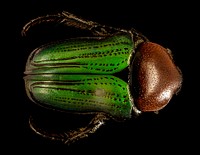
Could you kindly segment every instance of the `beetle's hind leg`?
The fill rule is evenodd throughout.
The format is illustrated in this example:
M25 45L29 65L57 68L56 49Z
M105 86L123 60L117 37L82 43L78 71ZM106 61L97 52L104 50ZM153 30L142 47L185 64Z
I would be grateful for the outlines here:
M102 113L98 113L91 121L88 125L88 126L77 129L78 130L71 131L67 133L68 137L68 139L66 139L65 144L69 144L74 142L78 140L89 136L89 134L95 133L97 129L98 129L104 124L107 119L108 121L108 117Z
M68 145L75 142L76 141L80 139L88 137L89 135L93 133L105 123L105 121L109 119L106 115L102 113L99 113L95 115L95 116L86 127L82 127L75 130L63 132L61 133L53 133L44 129L39 127L32 116L30 116L29 123L31 129L37 134L49 139L54 140L60 141Z
M103 36L103 37L112 35L118 32L127 32L127 30L124 30L119 28L115 28L113 27L100 24L99 23L84 19L80 17L78 17L68 12L64 11L63 10L62 15L65 17L62 22L68 26L73 26L77 28L89 30L95 35L98 36Z
M124 30L107 26L88 20L75 16L75 15L65 11L62 12L57 14L42 16L41 16L30 21L23 27L22 32L21 31L22 36L25 36L28 30L32 27L38 25L42 23L48 23L52 22L60 24L65 24L63 25L74 27L79 29L83 29L91 31L94 35L99 36L108 36L113 34L117 32L126 32L126 30Z
M48 23L55 22L59 23L62 18L63 17L59 14L55 14L57 15L51 15L41 16L31 20L23 26L23 28L21 32L22 37L23 36L27 36L26 35L30 28L35 26L38 25L42 24L43 23Z

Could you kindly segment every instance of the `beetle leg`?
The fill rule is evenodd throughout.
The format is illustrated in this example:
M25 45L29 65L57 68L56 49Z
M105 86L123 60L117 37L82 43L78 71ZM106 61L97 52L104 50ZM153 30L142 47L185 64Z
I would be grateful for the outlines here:
M78 17L73 14L70 13L66 11L64 11L60 14L57 14L61 16L63 15L63 18L60 23L63 23L68 26L72 26L81 29L85 29L91 31L94 35L104 37L113 35L113 34L121 32L130 33L133 35L133 40L138 42L135 44L138 44L145 41L149 41L148 40L143 34L139 32L135 29L133 28L129 31L128 31L124 29L108 26L99 24L99 23L88 20L86 20L82 18Z
M22 37L23 36L26 36L27 30L28 32L30 28L34 26L39 25L42 23L46 23L57 22L59 23L61 19L62 20L63 19L62 15L58 14L54 15L51 15L41 16L31 20L27 23L25 24L21 32Z
M139 31L134 29L133 27L130 31L131 35L132 34L135 47L136 48L137 48L139 44L145 42L149 41L149 39L140 32Z
M107 26L99 24L99 23L88 20L86 20L82 18L76 16L68 12L64 11L61 13L64 17L62 21L65 25L70 26L71 26L81 29L85 29L91 31L92 31L93 34L97 36L109 36L115 33L123 31L127 32L125 31L127 30L122 30L120 29Z
M89 135L90 134L95 133L97 129L101 127L105 122L105 121L109 119L110 118L106 116L106 115L102 113L99 113L95 115L95 116L88 125L88 126L81 128L79 128L79 129L75 131L71 131L67 133L68 137L68 138L65 142L65 144L69 144L75 142L77 140L88 137Z
M79 128L76 130L69 131L61 133L52 133L48 131L46 131L38 126L37 125L34 121L33 117L31 116L29 120L30 128L37 134L49 139L54 140L60 141L68 145L80 139L88 137L88 135L93 133L105 123L105 121L109 119L106 115L102 113L99 113L95 115L95 116L86 127L83 127Z
M38 25L42 23L49 23L51 22L63 24L65 25L74 27L79 29L83 29L91 31L94 35L101 36L109 36L117 32L126 32L128 31L124 30L107 26L99 24L95 22L88 20L86 20L76 16L75 15L65 11L62 12L57 14L51 15L41 16L34 19L28 22L23 28L21 34L22 32L22 36L25 36L28 30L32 27L36 25Z

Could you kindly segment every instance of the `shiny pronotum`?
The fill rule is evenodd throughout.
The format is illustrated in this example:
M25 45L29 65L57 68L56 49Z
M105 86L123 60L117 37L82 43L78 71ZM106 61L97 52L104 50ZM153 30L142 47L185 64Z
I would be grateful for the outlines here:
M82 19L68 12L64 12L56 14L43 16L33 19L24 26L22 31L22 35L26 35L27 31L32 27L39 24L52 22L61 23L79 29L87 30L93 34L93 37L86 37L72 38L43 45L32 51L27 60L24 77L26 92L30 100L44 107L80 114L95 114L94 117L87 126L63 133L55 134L51 134L47 132L43 132L34 122L32 117L30 117L30 127L36 133L53 140L60 140L67 144L88 136L89 134L93 133L109 119L120 120L125 120L129 119L134 115L139 115L144 112L157 112L165 107L170 101L174 94L178 93L182 84L182 74L180 70L174 63L170 50L156 43L150 41L143 35L134 29L128 30L111 27L94 22ZM128 80L125 81L114 75L128 68Z

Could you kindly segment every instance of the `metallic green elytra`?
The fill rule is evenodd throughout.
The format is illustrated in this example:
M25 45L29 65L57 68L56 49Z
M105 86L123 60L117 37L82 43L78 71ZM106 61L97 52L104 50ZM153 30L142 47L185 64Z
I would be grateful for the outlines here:
M34 50L30 55L27 63L26 68L25 74L63 73L80 73L85 74L83 73L102 74L112 74L120 71L127 67L129 63L129 59L131 54L134 50L134 46L133 41L130 35L125 34L116 35L111 37L103 38L98 37L94 38L80 38L70 39L63 41L61 41L42 46Z
M64 110L79 112L104 112L114 117L119 118L131 118L132 106L130 102L129 97L127 93L127 83L120 79L114 76L110 75L89 75L55 74L43 74L41 75L29 75L25 77L27 93L34 102L38 102L47 106Z
M174 63L170 54L169 50L157 44L151 42L143 35L134 29L128 30L106 26L95 22L82 19L68 12L64 12L56 14L43 16L33 19L24 26L22 31L22 35L26 35L30 28L38 24L53 22L63 24L67 26L91 32L92 37L79 37L48 43L37 48L31 52L26 63L25 74L24 79L26 92L30 100L44 107L60 111L81 115L92 114L94 117L87 126L67 131L62 133L60 132L54 133L48 132L48 129L43 130L32 115L30 117L30 127L35 133L47 138L54 140L59 140L67 144L69 144L81 138L88 137L89 134L93 133L109 119L120 120L125 120L129 119L134 115L138 115L143 112L151 111L156 112L165 107L168 103L174 94L176 94L180 89L182 81L182 75L179 69ZM128 68L127 75L127 81L121 79L115 74L121 73Z

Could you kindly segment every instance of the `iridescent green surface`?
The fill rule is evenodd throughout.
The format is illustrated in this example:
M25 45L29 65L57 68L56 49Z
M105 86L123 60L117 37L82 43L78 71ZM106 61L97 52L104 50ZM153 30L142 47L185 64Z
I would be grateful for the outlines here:
M77 111L78 112L96 112L101 111L105 112L110 115L116 117L124 118L131 117L131 111L132 105L129 100L128 92L127 87L127 83L120 79L114 76L110 75L71 75L63 74L65 75L59 74L44 74L42 75L37 75L27 76L25 79L28 93L31 92L28 96L32 98L32 100L52 107L57 109Z
M134 46L131 36L128 34L123 35L116 35L112 37L104 38L88 38L70 39L65 41L59 42L54 43L40 47L32 52L29 57L26 68L26 74L57 73L82 73L110 74L118 72L122 70L128 66L128 61L131 53L133 52Z
M124 69L128 66L131 53L134 51L133 42L130 35L128 34L123 35L121 34L106 38L86 38L72 39L61 42L58 42L42 46L31 53L28 60L25 73L28 74L25 78L27 94L32 101L57 109L79 112L104 112L116 118L131 118L132 103L130 101L128 93L128 87L126 82L112 75L107 75L118 72Z

